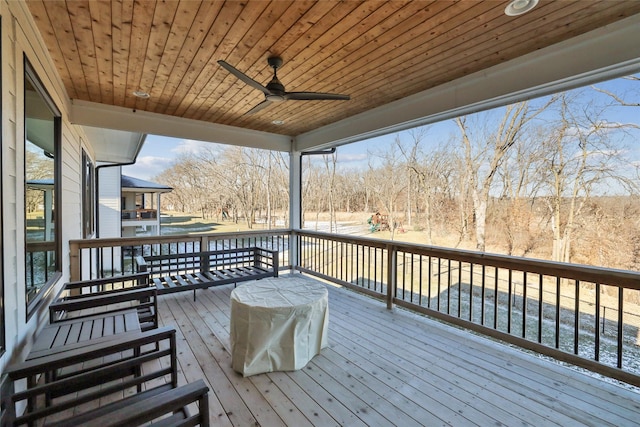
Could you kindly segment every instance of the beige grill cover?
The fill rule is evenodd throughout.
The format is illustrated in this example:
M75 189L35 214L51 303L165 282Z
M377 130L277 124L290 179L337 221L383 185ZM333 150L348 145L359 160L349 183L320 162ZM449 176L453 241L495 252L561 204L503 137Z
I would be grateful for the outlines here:
M300 282L287 280L270 279L242 285L233 290L231 294L231 308L230 339L232 351L232 368L245 376L274 371L287 371L301 369L323 348L327 346L328 318L328 293L326 287L319 283Z

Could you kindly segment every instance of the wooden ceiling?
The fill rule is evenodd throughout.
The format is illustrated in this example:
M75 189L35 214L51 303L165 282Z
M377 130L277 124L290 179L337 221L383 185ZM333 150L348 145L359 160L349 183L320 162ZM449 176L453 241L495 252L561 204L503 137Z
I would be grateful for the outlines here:
M192 1L88 1L28 0L28 6L49 50L70 98L292 136L304 133L576 36L640 12L640 1L543 0L529 13L514 17L505 16L504 10L509 1L375 1ZM266 58L280 55L285 61L277 75L288 91L311 91L350 94L351 101L288 101L272 105L253 115L243 114L265 99L261 92L241 82L217 64L223 59L265 86L273 75ZM145 100L132 95L137 90L148 92L151 97ZM282 126L273 124L273 120L283 120Z

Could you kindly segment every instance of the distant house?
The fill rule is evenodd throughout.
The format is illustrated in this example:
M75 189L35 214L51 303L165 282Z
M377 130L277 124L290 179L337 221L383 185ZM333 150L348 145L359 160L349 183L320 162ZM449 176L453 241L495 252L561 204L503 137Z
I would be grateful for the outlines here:
M103 238L110 237L133 237L139 234L152 235L161 235L160 209L161 194L172 191L171 187L121 174L121 167L110 167L99 170L99 177L98 194L99 200L98 223L98 236ZM120 186L112 184L120 181ZM119 174L121 179L116 179Z

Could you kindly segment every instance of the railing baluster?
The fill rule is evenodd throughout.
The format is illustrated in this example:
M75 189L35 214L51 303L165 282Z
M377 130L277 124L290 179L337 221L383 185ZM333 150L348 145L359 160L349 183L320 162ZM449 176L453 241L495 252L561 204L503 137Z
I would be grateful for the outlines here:
M370 279L371 277L371 246L370 246L366 249L368 249L368 254L367 267L368 265L367 274L367 289L371 289Z
M485 324L485 306L486 300L485 302L486 294L485 296L486 290L486 266L483 264L481 268L482 279L481 298L481 309L480 324L483 325Z
M403 251L402 254L402 300L406 300L405 296L406 288L406 252Z
M513 290L512 273L512 269L508 269L508 296L507 319L507 333L510 334L511 332L512 315L513 303L512 298Z
M499 271L498 267L495 267L494 290L494 322L493 329L496 330L498 329L498 318L499 296Z
M469 294L469 321L473 321L473 298L474 278L474 274L473 272L474 268L474 264L470 263L470 273Z
M594 330L595 334L594 341L594 360L599 361L600 359L600 283L595 283L595 319Z
M441 260L438 256L437 261L438 259L438 273L437 290L438 288L437 296L438 300L437 301L437 311L440 311L441 288Z
M580 317L579 305L580 299L579 301L580 295L580 283L577 279L575 282L575 294L574 317L574 347L573 351L577 356L579 349L579 339Z
M429 254L428 259L428 273L427 271L428 277L428 282L427 280L428 286L428 298L427 307L431 309L431 297L432 277L432 258Z
M560 321L561 315L560 311L561 297L561 278L557 276L556 283L556 305L555 310L556 308L555 317L555 348L560 348Z
M618 349L617 354L617 368L622 369L623 359L623 319L624 309L623 305L624 299L624 288L620 287L618 289L618 314L617 337L617 345Z
M462 301L462 284L461 280L458 280L458 284L457 301L458 317L460 318L461 317ZM449 277L451 277L451 261L450 259L448 263L449 267ZM462 270L462 265L460 261L458 261L458 271ZM449 287L451 287L451 283L449 283Z
M419 256L419 276L418 274L419 279L418 280L419 288L418 305L422 306L423 286L422 287L423 281L423 257L421 253Z
M538 343L542 343L543 319L544 313L543 308L544 310L544 301L543 284L544 276L541 274L539 274L539 283L538 306L538 330L537 339Z
M527 272L523 272L523 284L522 307L523 305L522 314L522 337L526 339L527 319Z
M377 291L377 262L378 254L377 256L378 250L378 248L374 248L374 291Z

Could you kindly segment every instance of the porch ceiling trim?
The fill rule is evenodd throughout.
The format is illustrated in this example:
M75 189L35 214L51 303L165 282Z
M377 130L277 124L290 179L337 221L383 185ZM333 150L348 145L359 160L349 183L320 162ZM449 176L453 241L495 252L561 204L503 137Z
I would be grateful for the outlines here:
M73 124L149 134L217 143L267 149L278 151L290 151L292 145L291 138L287 136L201 121L142 111L85 101L77 100L72 100L70 115L70 120Z
M552 46L437 87L388 104L321 128L297 136L295 140L295 150L300 151L338 146L447 119L466 114L585 85L606 79L632 74L640 70L640 15L636 15Z

